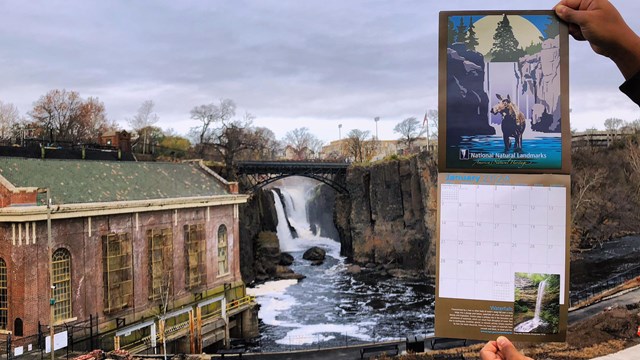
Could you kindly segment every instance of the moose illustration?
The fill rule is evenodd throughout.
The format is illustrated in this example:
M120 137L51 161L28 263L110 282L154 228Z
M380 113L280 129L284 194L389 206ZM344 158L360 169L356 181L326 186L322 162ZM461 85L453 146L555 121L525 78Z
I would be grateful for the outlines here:
M509 95L504 99L500 94L496 94L496 97L500 100L496 105L491 108L490 112L495 115L498 114L502 115L502 120L501 127L503 135L504 145L504 153L508 152L510 148L510 137L515 138L514 146L514 150L518 152L522 152L522 139L524 131L526 127L526 123L524 115L511 100Z

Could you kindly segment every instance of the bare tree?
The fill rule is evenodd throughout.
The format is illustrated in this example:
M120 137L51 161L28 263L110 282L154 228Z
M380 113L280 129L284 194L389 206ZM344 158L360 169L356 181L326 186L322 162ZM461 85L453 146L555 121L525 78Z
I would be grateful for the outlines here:
M309 132L309 128L304 127L300 128L297 128L291 131L287 132L283 140L283 143L291 148L295 154L296 160L300 160L307 159L312 156L317 156L322 147L322 142L316 136Z
M228 99L220 99L217 105L213 103L196 106L190 111L191 119L200 121L201 125L192 128L191 132L194 136L194 140L199 144L203 144L210 142L213 129L212 125L216 123L224 124L235 116L236 106L232 100Z
M363 162L368 161L374 156L376 140L370 136L370 132L357 129L352 129L347 135L345 145L346 147L345 152L352 158L354 162Z
M410 117L397 124L394 128L394 132L400 134L401 136L399 140L408 146L407 147L411 152L412 145L419 137L423 135L426 131L425 129L420 127L419 121L414 117Z
M594 200L592 195L596 193L595 189L598 189L608 173L606 168L596 169L593 173L580 172L576 172L573 180L575 193L572 197L573 208L572 215L572 224L574 224L576 219L581 216L584 211L583 209L584 205L593 202Z
M608 135L607 134L608 145L610 145L612 140L614 139L619 129L624 123L625 122L621 119L617 118L609 118L605 120L604 124L607 131Z
M160 120L158 114L153 111L155 105L152 100L147 100L142 103L137 112L132 118L128 118L127 121L131 127L138 135L138 141L142 138L142 152L143 154L147 153L150 128Z
M4 103L0 100L0 139L6 139L10 137L13 127L20 122L19 113L17 108L14 104L10 103Z

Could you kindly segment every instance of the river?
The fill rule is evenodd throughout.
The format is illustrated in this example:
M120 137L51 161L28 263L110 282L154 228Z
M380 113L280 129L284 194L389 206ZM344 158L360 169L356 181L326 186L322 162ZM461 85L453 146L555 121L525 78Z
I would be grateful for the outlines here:
M359 273L352 274L347 269L348 265L340 254L340 244L337 240L320 236L311 232L307 212L306 203L316 183L286 179L278 185L284 200L284 205L277 194L275 205L278 215L278 234L281 250L290 253L295 259L291 269L306 276L302 281L284 280L268 282L249 289L249 293L256 296L259 304L260 334L260 351L280 351L350 345L360 343L403 338L408 335L428 335L433 333L434 305L434 283L429 279L398 279L366 269ZM327 255L323 265L312 266L310 262L302 259L303 252L314 245L326 249ZM294 238L287 224L287 218L299 237ZM331 232L319 230L319 234Z

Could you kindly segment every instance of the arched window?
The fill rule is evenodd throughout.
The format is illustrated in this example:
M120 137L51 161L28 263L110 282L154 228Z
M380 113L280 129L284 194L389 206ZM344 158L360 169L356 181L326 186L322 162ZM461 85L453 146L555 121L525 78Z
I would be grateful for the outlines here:
M225 225L220 225L218 232L218 239L217 243L218 247L218 275L225 274L229 272L228 259L228 238L227 229Z
M14 322L14 331L13 331L15 336L23 336L23 322L21 318L16 318Z
M60 248L55 251L52 256L53 284L54 288L54 292L53 296L55 300L54 309L54 321L58 321L70 318L72 317L71 298L72 291L71 286L71 257L69 251L63 248Z
M0 329L7 329L8 315L8 283L6 262L0 257Z

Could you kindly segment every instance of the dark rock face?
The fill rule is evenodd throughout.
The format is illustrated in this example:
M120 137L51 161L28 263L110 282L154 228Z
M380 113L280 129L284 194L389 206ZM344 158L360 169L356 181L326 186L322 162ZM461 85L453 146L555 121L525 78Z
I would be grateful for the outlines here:
M459 141L460 136L469 135L494 135L495 131L489 124L488 120L489 99L484 89L485 65L483 56L478 52L467 50L465 44L453 44L447 51L447 127L448 141L454 143Z
M337 240L339 239L339 234L334 223L334 211L331 211L335 206L336 191L326 184L320 183L315 187L313 196L309 200L307 206L307 211L309 218L312 232L317 235Z
M347 173L347 185L350 197L337 197L336 209L341 212L349 208L348 221L342 220L337 225L340 232L348 235L349 243L343 242L343 252L350 254L353 261L359 264L392 264L403 269L425 271L429 274L435 274L435 242L431 241L435 234L437 169L434 159L424 153L414 158L389 161L366 167L351 167ZM352 245L345 249L345 245Z
M305 251L303 255L303 259L307 260L316 261L324 261L326 255L326 251L324 249L317 247L313 247Z
M278 221L274 204L273 193L269 191L256 191L248 202L240 207L240 263L242 276L245 283L249 284L255 281L261 282L272 279L302 279L305 275L297 274L287 267L293 263L293 257L289 254L280 252L279 240L276 234L276 229Z
M256 191L246 204L242 204L239 208L241 217L240 224L240 263L242 278L248 284L255 280L258 267L255 263L256 259L256 247L258 234L262 231L267 231L276 232L276 227L278 222L275 208L273 204L273 194L269 191ZM265 266L260 266L259 268L262 272Z
M280 253L280 258L279 265L285 266L289 266L293 264L294 261L294 257L288 253L284 252L282 253Z

